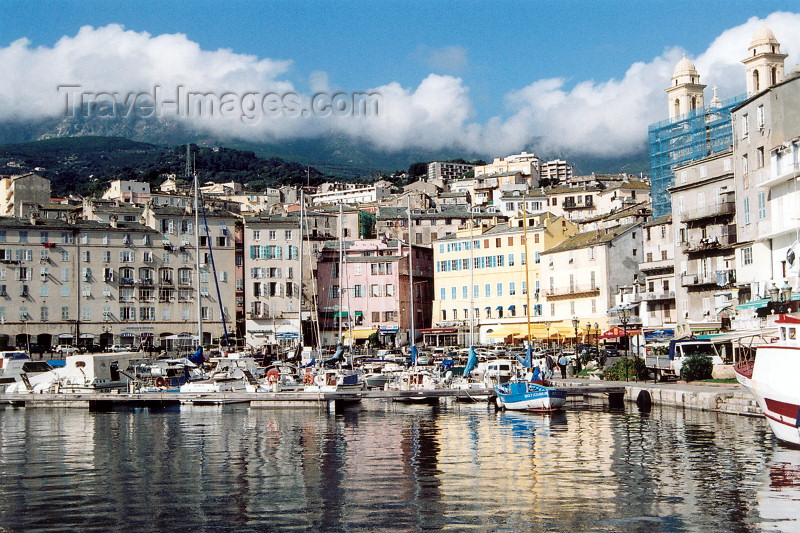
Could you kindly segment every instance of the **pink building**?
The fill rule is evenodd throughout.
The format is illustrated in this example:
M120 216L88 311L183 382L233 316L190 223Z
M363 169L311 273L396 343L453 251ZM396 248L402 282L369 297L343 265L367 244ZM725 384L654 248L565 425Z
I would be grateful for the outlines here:
M340 328L345 344L364 344L372 333L377 333L380 342L385 345L408 345L411 320L409 263L408 259L409 245L397 239L344 241L341 261L339 241L328 241L322 250L317 273L319 302L319 316L323 344L332 345L338 343ZM432 252L430 248L414 245L412 261L415 304L414 330L418 339L420 329L430 327L432 307L433 273Z

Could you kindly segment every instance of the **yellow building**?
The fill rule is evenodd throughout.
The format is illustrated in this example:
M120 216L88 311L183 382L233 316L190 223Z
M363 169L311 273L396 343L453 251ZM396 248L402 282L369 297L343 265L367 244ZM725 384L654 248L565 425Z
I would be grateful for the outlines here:
M545 338L555 331L556 324L545 324L544 310L545 296L541 288L540 255L578 233L577 226L561 216L556 216L545 212L525 217L518 215L507 222L492 226L478 226L461 230L433 242L435 271L434 276L433 326L425 339L435 340L437 333L457 333L458 342L462 344L475 343L510 342L527 337L529 320L532 337Z

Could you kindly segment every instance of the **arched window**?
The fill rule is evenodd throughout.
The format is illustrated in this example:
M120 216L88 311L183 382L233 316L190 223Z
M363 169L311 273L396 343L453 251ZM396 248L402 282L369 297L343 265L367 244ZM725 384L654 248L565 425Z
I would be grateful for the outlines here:
M753 73L753 88L754 92L758 92L760 90L759 81L759 73L756 69Z
M692 97L691 100L691 105L690 109L693 110L697 108L697 104L696 97Z
M777 82L777 71L776 67L772 67L771 70L771 85L775 85Z
M675 116L679 116L680 114L680 103L679 99L675 99L674 104L674 114Z

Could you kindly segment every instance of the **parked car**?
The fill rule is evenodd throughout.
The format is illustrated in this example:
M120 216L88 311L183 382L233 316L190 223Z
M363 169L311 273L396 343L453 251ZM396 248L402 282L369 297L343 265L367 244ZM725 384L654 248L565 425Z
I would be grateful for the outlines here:
M62 344L58 344L53 351L57 354L61 356L70 355L77 353L77 347L70 345Z

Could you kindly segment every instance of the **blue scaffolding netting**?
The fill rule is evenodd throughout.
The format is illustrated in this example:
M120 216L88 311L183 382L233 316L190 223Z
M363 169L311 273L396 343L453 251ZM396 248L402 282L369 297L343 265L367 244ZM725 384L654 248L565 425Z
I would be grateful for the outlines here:
M744 101L747 96L743 94L723 101L719 106L697 108L683 115L650 125L648 129L652 209L653 220L671 213L671 199L667 191L674 183L673 169L678 166L727 149L732 145L731 109Z

